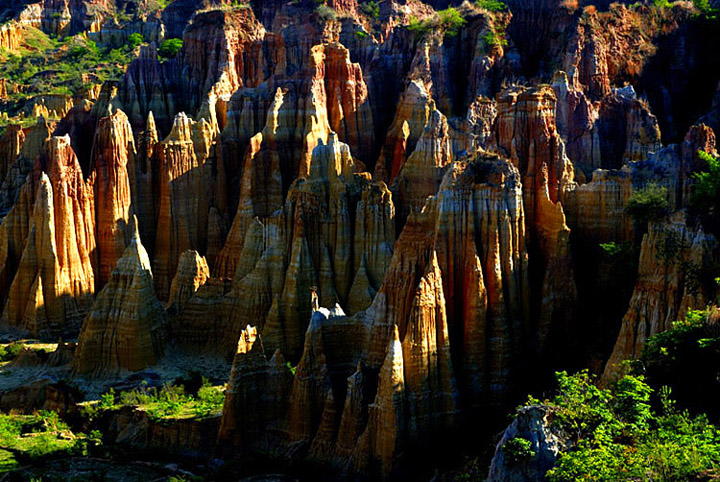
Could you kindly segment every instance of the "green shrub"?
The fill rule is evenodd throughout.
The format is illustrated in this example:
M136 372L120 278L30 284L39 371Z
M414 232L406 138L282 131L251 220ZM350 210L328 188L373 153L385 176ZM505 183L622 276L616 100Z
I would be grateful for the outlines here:
M437 12L433 17L422 20L420 20L415 17L411 17L407 27L409 31L413 32L416 38L421 38L433 31L438 30L442 32L447 36L452 37L456 36L460 30L467 22L462 16L457 9L451 7Z
M637 365L637 370L643 372L649 381L655 385L670 387L683 407L690 409L694 413L706 413L714 420L720 420L720 406L716 403L720 395L720 381L717 368L720 364L720 336L713 324L708 321L708 311L689 310L683 320L674 322L669 330L651 336L646 343Z
M706 228L715 229L718 224L718 218L720 215L720 158L715 158L709 154L703 151L699 151L699 157L707 163L707 168L701 172L694 173L693 176L694 183L691 198L691 206L702 218Z
M653 0L653 4L655 7L662 8L669 8L673 5L667 0Z
M649 222L657 220L667 215L669 206L667 188L659 186L655 184L648 184L646 187L633 192L626 206L625 210L634 220L639 225L644 229Z
M476 5L477 7L490 12L501 12L507 10L507 6L504 2L497 0L476 0Z
M569 445L560 452L556 465L545 475L549 482L611 482L645 480L676 482L698 479L702 476L717 472L720 467L720 432L702 416L693 417L686 412L677 412L667 390L663 390L663 409L659 414L651 409L650 398L653 391L642 376L626 376L606 390L598 388L586 371L570 376L563 372L557 374L559 388L556 397L544 402L552 409L554 429L569 436Z
M486 45L490 47L503 46L507 46L508 43L504 35L494 30L492 30L485 34L482 38Z
M502 452L510 467L517 466L527 462L533 458L535 454L535 451L532 446L532 442L522 437L516 437L507 441L502 447Z
M128 45L130 49L134 50L144 42L143 36L139 33L133 33L129 36L128 41Z
M172 58L176 57L183 45L183 40L176 38L168 39L163 41L158 50L159 55L164 58Z
M141 388L123 392L119 394L119 402L111 405L102 401L98 406L99 409L114 409L120 406L130 406L139 407L145 410L151 418L158 420L173 418L204 417L221 411L225 400L225 396L221 387L212 386L207 378L202 377L200 381L201 386L197 387L195 396L187 392L186 388L181 384L166 384L161 388ZM187 379L178 379L185 383L192 383L192 376Z
M14 360L18 355L26 346L22 343L12 343L8 345L0 347L0 361L5 362Z
M369 0L360 4L360 10L365 14L372 18L378 18L380 13L379 9L379 5L376 0Z
M712 7L710 0L692 0L693 3L703 17L710 20L716 20L718 17L719 9Z
M97 408L104 410L110 410L115 408L115 401L116 397L114 388L110 388L109 391L101 395L100 401Z
M320 5L316 7L315 11L319 18L324 21L329 21L337 19L338 15L336 11L332 8L324 4L320 4Z
M460 30L467 22L462 16L456 8L452 7L437 12L439 20L439 24L445 31L445 35L450 36L456 36Z
M199 417L204 417L217 412L221 411L225 400L225 394L219 389L210 385L206 380L198 391L197 399L193 408L195 415Z

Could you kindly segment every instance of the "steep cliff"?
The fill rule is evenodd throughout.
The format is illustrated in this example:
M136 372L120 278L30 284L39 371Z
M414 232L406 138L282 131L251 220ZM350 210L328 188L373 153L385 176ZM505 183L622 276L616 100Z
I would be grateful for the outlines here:
M128 171L128 162L132 166L135 149L133 134L126 115L121 111L117 111L114 115L101 119L98 123L96 131L92 156L92 173L89 181L94 191L95 203L98 268L98 286L102 287L109 280L110 274L124 251L129 238L128 227L132 199Z
M32 211L28 211L29 203L18 203L9 216L8 251L4 269L9 283L2 319L4 324L28 331L35 336L51 337L76 332L91 303L95 287L93 264L95 244L94 229L94 209L91 189L86 186L76 157L69 144L69 138L51 138L37 168L44 169L32 176L39 180L36 185L29 177L27 187L21 190L21 197L36 195ZM25 231L23 227L29 217L29 225L21 256L18 261L19 242Z
M687 225L684 212L678 212L669 219L651 224L648 233L643 237L636 286L612 353L604 372L604 379L609 380L618 369L621 361L638 357L645 343L650 336L668 329L673 321L680 319L687 310L704 308L712 299L713 289L707 277L718 256L718 242L712 234L706 234L700 225L692 228Z

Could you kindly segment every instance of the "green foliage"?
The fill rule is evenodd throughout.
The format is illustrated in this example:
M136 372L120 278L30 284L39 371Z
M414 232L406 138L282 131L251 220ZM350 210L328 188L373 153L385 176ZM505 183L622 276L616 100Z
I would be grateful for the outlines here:
M432 17L422 20L420 20L415 17L411 17L407 26L408 30L414 33L417 39L427 36L432 31L442 31L446 36L453 37L457 35L462 27L468 22L463 18L459 11L452 7L446 9L439 11Z
M357 30L355 33L356 37L360 38L358 39L363 39L368 37L369 35L368 33L362 30Z
M456 8L452 7L437 12L440 26L445 30L445 35L450 36L456 36L460 30L467 22L462 16Z
M372 18L378 18L380 13L378 1L374 0L367 0L369 1L362 2L359 6L361 11L365 14Z
M158 49L158 54L162 57L167 59L176 57L183 45L183 41L177 38L173 38L164 40Z
M627 248L628 244L627 242L619 244L615 242L609 242L607 243L600 243L599 247L600 246L603 251L603 253L609 257L613 257L621 255Z
M45 458L49 456L68 455L77 452L77 438L55 412L42 411L34 415L0 415L0 472L17 469L21 463Z
M569 436L569 448L561 452L556 465L545 475L550 482L589 481L598 482L648 480L668 482L694 480L702 474L707 474L720 468L720 433L704 416L692 417L686 412L677 412L667 390L662 391L664 410L657 414L651 409L650 398L653 391L642 376L626 376L608 389L598 388L586 371L570 376L563 372L557 374L559 388L557 395L545 403L552 408L554 429Z
M115 408L115 403L116 397L114 388L110 388L108 392L101 395L101 398L97 408L104 410L110 410Z
M507 6L504 2L497 0L476 0L475 4L477 7L490 12L501 12L507 10Z
M491 30L482 37L483 42L489 47L507 46L508 43L506 38L504 36L504 32L500 32L496 30Z
M673 5L667 0L653 0L653 5L658 8L669 8Z
M119 80L127 66L135 56L132 50L129 46L113 50L100 48L92 41L82 34L64 38L62 41L47 35L41 31L32 27L26 27L22 46L18 52L12 53L0 50L0 78L4 79L11 85L16 84L22 86L20 92L10 94L10 102L5 105L7 118L0 113L0 131L7 123L19 123L26 126L34 123L34 118L25 118L21 113L27 102L40 95L56 94L75 95L88 88L88 81L99 84L106 81Z
M293 376L295 376L297 368L297 366L292 366L290 362L288 362L287 361L286 366L289 370Z
M659 186L655 184L649 184L644 188L633 192L626 206L626 211L640 226L646 227L648 222L657 220L667 215L669 204L667 198L668 197L667 188Z
M12 343L5 346L0 346L0 361L5 362L10 361L15 359L21 351L25 348L24 344L20 343Z
M133 50L140 46L144 41L142 34L136 32L131 34L128 39L128 47Z
M338 14L333 8L328 6L323 3L316 7L315 11L319 18L324 21L329 21L337 19Z
M701 16L707 19L712 20L717 20L720 9L713 8L709 0L692 0L694 5L699 11Z
M535 455L535 451L532 446L532 442L522 437L515 437L505 443L502 447L502 452L509 466L518 466L532 459Z
M197 399L193 410L196 416L201 417L205 417L221 410L223 406L225 399L224 393L219 388L211 386L207 380L205 380L202 387L198 390Z
M154 419L159 420L173 418L205 417L220 412L224 404L225 396L221 387L212 386L208 379L202 377L196 396L187 392L185 386L181 385L166 384L159 389L152 387L121 392L117 398L114 392L102 395L100 403L96 406L98 410L111 410L123 406L135 406L143 409ZM95 416L91 409L86 412L91 416ZM114 400L120 398L117 402L110 403L110 399ZM185 380L188 384L192 380Z
M717 224L717 217L720 216L720 158L715 158L709 154L703 151L699 151L699 157L707 163L707 167L704 171L693 174L694 183L691 198L691 206L703 217L703 221L710 221L705 224L713 225Z
M649 381L659 386L665 385L670 387L683 407L690 409L694 413L706 413L716 421L720 418L720 407L717 403L720 393L720 381L718 370L720 366L720 335L715 324L709 321L709 311L689 310L683 320L675 322L669 330L651 336L646 343L635 370L643 372Z

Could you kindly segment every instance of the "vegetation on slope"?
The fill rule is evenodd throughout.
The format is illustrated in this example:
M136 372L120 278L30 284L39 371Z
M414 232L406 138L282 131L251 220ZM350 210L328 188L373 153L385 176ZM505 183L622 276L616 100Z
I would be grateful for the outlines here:
M6 415L0 414L0 473L11 471L17 469L23 464L54 457L73 455L87 455L90 448L100 446L101 440L100 432L93 432L89 434L75 433L61 420L57 413L50 411L41 411L33 415Z
M715 308L703 311L689 311L684 320L674 323L671 329L650 338L640 359L626 364L627 374L605 388L599 387L594 376L585 371L572 375L562 372L556 374L558 387L553 397L542 401L529 397L527 405L542 404L550 408L552 430L564 440L566 448L560 452L557 462L545 475L550 482L588 481L610 482L650 480L659 482L720 479L720 429L716 426L720 412L716 403L720 392L720 328L717 323L720 313ZM503 452L512 464L522 464L532 460L536 450L529 441L517 437L503 446Z
M582 481L609 482L642 480L665 481L686 481L709 475L720 476L720 431L703 415L694 416L677 408L668 387L657 391L647 384L643 376L625 376L608 389L598 388L586 371L571 376L558 372L559 391L554 398L546 402L553 410L557 427L569 435L572 448L561 453L555 467L546 474L549 482ZM652 394L659 395L661 408L655 410L651 405Z
M113 410L128 406L135 407L146 412L153 420L196 418L221 413L225 398L222 387L214 386L203 376L201 385L194 393L181 384L167 384L160 388L151 387L143 388L116 393L113 389L102 395L100 402L96 405L88 405L85 412L92 417L96 415L98 411Z
M27 27L20 52L9 52L0 49L0 77L7 82L8 100L0 105L0 125L23 120L30 112L26 112L26 102L38 96L55 94L74 96L81 94L88 86L101 84L106 81L119 80L134 56L134 49L139 45L137 36L133 37L127 46L115 49L103 49L83 34L77 35L60 40L50 36L35 28Z

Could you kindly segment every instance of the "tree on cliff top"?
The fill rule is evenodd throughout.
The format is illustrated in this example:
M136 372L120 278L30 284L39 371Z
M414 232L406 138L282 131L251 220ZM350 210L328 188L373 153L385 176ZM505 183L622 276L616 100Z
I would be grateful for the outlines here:
M666 188L652 183L641 189L634 191L629 200L626 206L626 211L634 220L643 232L646 228L648 223L660 219L668 214L669 203L667 199L668 193Z
M694 182L691 200L691 205L700 217L705 228L714 232L718 233L718 218L720 215L720 158L716 158L709 154L703 151L699 151L699 158L707 163L707 168L703 171L694 173L693 178Z

